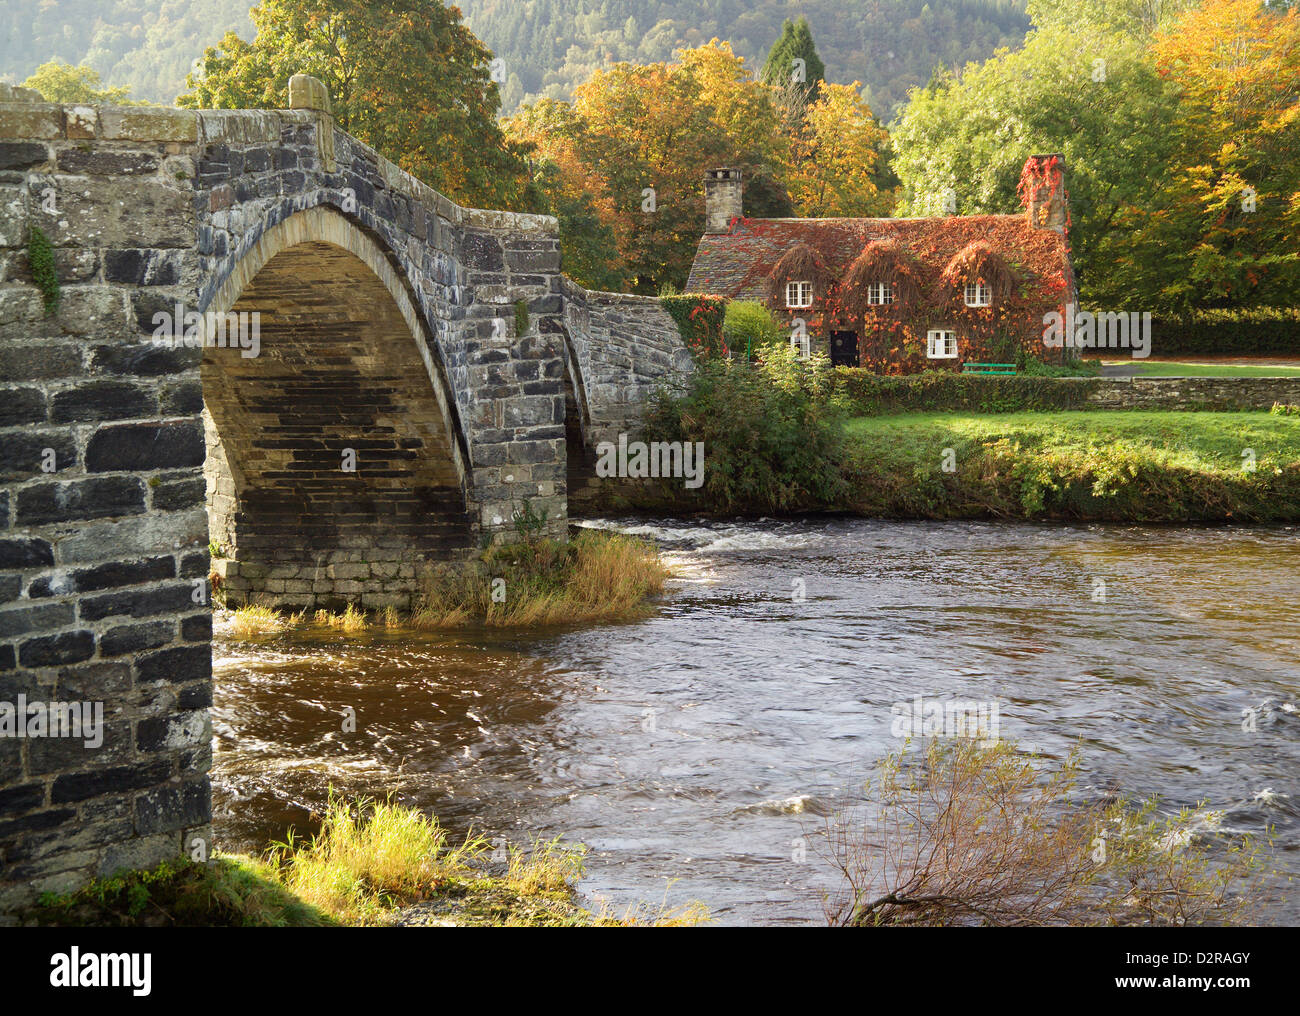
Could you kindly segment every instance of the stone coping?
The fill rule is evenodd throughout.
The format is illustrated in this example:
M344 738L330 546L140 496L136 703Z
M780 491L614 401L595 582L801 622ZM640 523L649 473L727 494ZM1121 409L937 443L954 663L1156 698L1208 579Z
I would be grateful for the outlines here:
M311 109L283 110L196 110L159 106L120 106L93 104L58 104L15 97L30 90L12 89L0 95L0 139L28 141L88 141L157 142L181 144L248 143L279 143L284 123L310 124L329 119L329 115ZM558 221L554 216L470 208L457 204L354 137L339 131L350 143L373 156L386 186L428 206L453 225L487 229L502 229L558 235Z

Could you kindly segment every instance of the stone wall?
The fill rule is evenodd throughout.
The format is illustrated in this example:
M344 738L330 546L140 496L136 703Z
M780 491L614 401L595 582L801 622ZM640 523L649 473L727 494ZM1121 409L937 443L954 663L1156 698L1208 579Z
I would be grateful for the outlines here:
M648 397L668 376L679 376L691 370L692 359L675 323L656 297L588 291L565 279L563 319L572 357L576 358L585 388L585 406L589 444L616 439L620 432L636 429Z
M565 279L563 319L569 363L566 380L567 498L570 511L587 511L599 504L605 482L595 477L596 446L603 441L617 442L619 434L637 432L648 397L669 375L681 375L691 370L692 359L675 323L655 297L588 291Z
M69 890L94 875L210 848L210 762L211 640L199 350L156 347L140 333L136 310L140 293L187 300L201 268L194 246L193 186L196 125L194 114L0 101L0 482L0 712L20 702L99 703L103 711L102 744L87 746L84 738L0 736L0 913L11 911L45 890ZM46 314L26 253L32 225L50 238L62 292L57 313Z
M1300 405L1300 377L1263 378L1239 377L1164 378L1135 377L1096 379L1090 382L1087 400L1090 407L1099 409L1196 410L1268 410L1275 404Z

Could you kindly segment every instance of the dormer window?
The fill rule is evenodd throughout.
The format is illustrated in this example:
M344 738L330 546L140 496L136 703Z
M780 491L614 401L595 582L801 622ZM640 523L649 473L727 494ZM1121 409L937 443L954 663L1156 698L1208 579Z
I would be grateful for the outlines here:
M813 306L813 285L811 281L791 281L786 284L786 304L789 309L805 309Z
M927 357L931 359L952 359L958 357L956 333L951 330L940 330L928 330L927 337Z
M991 306L992 298L992 288L981 281L973 283L967 283L964 288L964 301L966 306L974 308Z
M893 283L869 283L866 290L867 304L872 306L885 305L892 305L895 301L895 287Z

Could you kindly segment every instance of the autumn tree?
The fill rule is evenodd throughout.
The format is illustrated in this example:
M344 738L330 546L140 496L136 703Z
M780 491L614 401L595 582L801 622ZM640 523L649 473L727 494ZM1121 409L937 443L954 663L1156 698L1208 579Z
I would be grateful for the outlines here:
M1160 73L1178 88L1174 168L1158 203L1133 216L1129 263L1144 289L1153 291L1160 306L1178 310L1209 306L1295 306L1300 294L1300 96L1300 11L1273 12L1255 0L1205 0L1156 36L1153 49Z
M652 292L669 282L680 286L685 280L703 224L703 170L709 166L726 164L732 150L725 132L713 121L713 110L705 103L701 84L692 72L680 64L620 65L597 73L575 91L573 109L584 124L584 162L599 167L615 211L615 230L624 260L639 292Z
M771 89L756 81L729 43L714 39L706 45L679 51L677 55L684 70L693 75L700 86L702 99L712 111L711 120L727 139L731 150L727 164L741 169L745 179L745 202L747 214L754 217L783 217L795 214L784 171L791 158L791 139L782 130L781 114Z
M752 189L747 196L757 211L789 214L789 199L776 168L784 165L786 148L769 90L756 82L729 45L713 39L708 45L679 51L675 63L619 64L598 72L576 89L571 104L544 99L505 122L511 140L534 150L535 177L544 166L554 166L559 180L537 183L574 199L585 191L598 218L612 229L628 284L644 293L684 284L704 222L703 173L710 166L743 166ZM562 236L566 251L583 243L561 219Z
M284 107L288 78L296 73L313 74L329 87L338 125L432 186L465 205L522 208L529 202L528 180L520 150L506 141L497 121L500 99L488 67L492 54L462 22L459 9L434 0L265 0L251 12L257 35L250 44L231 32L204 52L199 68L186 79L191 91L177 100L180 105L198 108Z
M776 87L758 81L728 43L714 39L706 45L679 50L674 63L620 64L598 72L576 90L571 103L547 99L524 108L504 123L510 140L531 151L534 185L552 197L551 210L560 217L566 263L607 285L622 270L629 285L644 293L684 284L704 225L703 174L710 166L740 167L745 177L745 212L752 217L889 214L894 193L879 186L887 137L854 85L820 85L797 131L787 129ZM560 203L611 228L622 265L601 271L600 232L579 233L578 219L566 219Z
M882 150L888 143L888 137L859 93L860 82L849 85L821 84L816 100L807 107L803 128L791 139L792 152L786 177L793 203L799 215L810 217L856 217L889 215L896 195L891 191L883 191L877 186Z
M614 291L623 289L629 278L619 250L614 225L618 216L604 176L584 162L583 153L593 150L591 140L585 135L585 128L570 104L548 99L526 107L504 124L511 141L529 152L528 160L534 191L540 196L535 209L558 217L564 273L586 288Z

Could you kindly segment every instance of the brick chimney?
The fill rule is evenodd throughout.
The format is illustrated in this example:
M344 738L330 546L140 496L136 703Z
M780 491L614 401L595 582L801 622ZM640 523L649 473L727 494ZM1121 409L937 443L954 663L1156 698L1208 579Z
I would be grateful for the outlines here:
M1064 235L1067 226L1068 209L1065 191L1065 161L1063 155L1059 153L1032 155L1026 162L1023 179L1031 182L1025 195L1029 225L1050 229Z
M728 233L731 220L743 216L743 191L742 174L740 168L717 168L706 171L705 178L706 233Z

